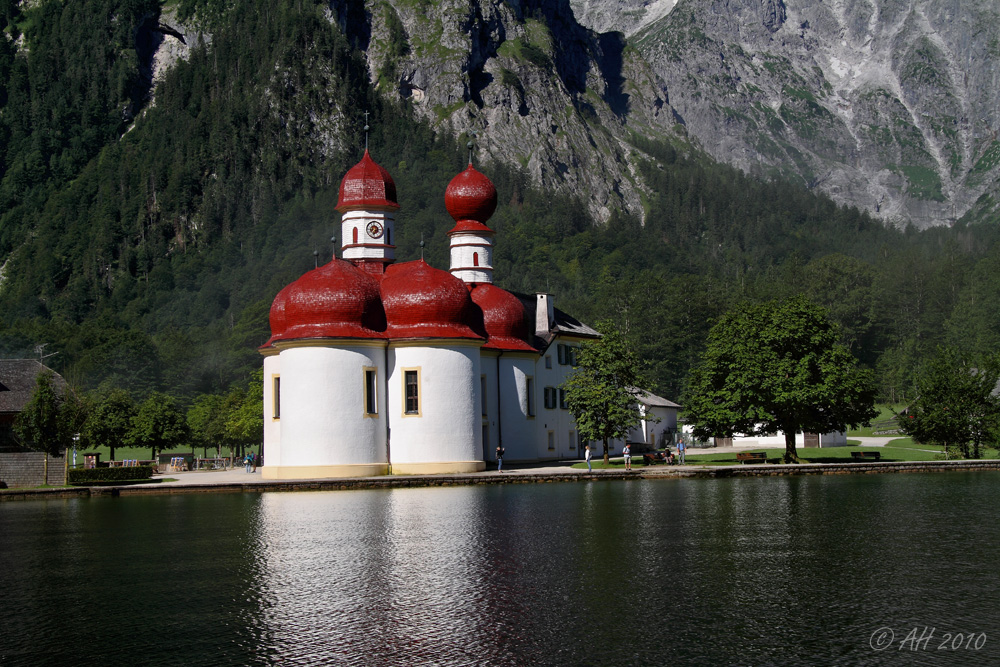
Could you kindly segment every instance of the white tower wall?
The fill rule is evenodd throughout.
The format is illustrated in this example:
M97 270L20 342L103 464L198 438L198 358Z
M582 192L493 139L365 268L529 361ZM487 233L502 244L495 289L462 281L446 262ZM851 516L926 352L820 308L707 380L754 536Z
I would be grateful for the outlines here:
M395 257L395 247L392 240L395 233L394 226L394 216L393 212L374 210L351 210L342 214L341 229L342 257L346 260L359 260L364 259L393 261ZM373 236L370 230L373 222L377 226L371 230L377 229L377 236Z
M485 469L482 453L480 386L480 344L457 340L391 343L389 350L389 363L391 370L388 380L389 414L391 429L390 453L392 473L396 474L473 472ZM416 371L418 380L419 410L414 414L406 414L404 378L406 371Z
M263 445L264 463L268 465L280 465L280 420L275 414L275 392L276 380L280 380L280 356L276 353L269 353L263 359L263 402L264 414Z
M387 473L386 442L386 402L383 389L385 375L384 342L338 341L336 347L318 346L290 346L280 351L280 445L278 462L275 466L266 451L263 477L273 479L373 475ZM376 371L376 414L366 414L366 369Z

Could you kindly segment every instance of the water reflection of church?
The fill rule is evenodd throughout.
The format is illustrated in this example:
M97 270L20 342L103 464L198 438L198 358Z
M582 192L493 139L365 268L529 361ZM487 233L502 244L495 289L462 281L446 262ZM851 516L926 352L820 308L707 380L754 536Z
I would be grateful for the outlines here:
M337 209L342 215L342 257L308 272L279 292L270 311L271 338L261 349L264 359L264 479L311 478L386 474L465 472L483 470L501 442L509 460L526 461L580 457L580 440L560 386L569 375L579 345L598 336L596 331L553 307L552 295L518 296L492 284L493 231L485 224L496 208L497 194L491 181L471 165L452 180L445 193L446 208L456 223L450 231L450 271L438 270L419 260L395 264L394 216L398 208L394 180L366 151L360 162L348 171L341 183Z

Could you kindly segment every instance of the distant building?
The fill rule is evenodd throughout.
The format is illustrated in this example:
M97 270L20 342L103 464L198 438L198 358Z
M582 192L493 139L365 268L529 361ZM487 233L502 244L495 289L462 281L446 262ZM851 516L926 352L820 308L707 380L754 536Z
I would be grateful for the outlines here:
M62 394L66 388L66 382L60 375L38 361L27 359L0 359L0 451L22 451L21 447L14 437L12 429L14 421L30 400L35 389L38 375L46 371L53 372L53 385L58 394Z
M471 165L452 180L445 193L445 204L456 225L450 230L450 270L439 270L420 260L395 264L396 187L390 175L365 152L361 161L347 172L340 186L342 256L303 275L278 293L270 310L271 338L264 346L264 477L274 479L373 475L480 471L496 459L496 446L502 445L508 462L581 457L581 441L560 385L569 377L580 345L600 337L597 331L555 308L552 295L541 293L531 296L514 294L493 285L493 231L485 224L496 208L497 194L491 181Z
M673 445L677 431L678 413L681 406L673 402L646 391L640 390L636 397L641 417L640 423L625 436L630 443L643 443L651 450Z

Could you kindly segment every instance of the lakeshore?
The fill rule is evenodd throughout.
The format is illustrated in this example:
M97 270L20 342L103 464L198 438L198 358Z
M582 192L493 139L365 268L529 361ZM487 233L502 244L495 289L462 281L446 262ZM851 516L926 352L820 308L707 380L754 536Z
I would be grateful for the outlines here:
M622 469L597 469L592 471L571 467L579 461L572 460L509 467L502 472L491 470L474 473L419 475L395 475L330 479L262 480L259 471L250 474L241 468L218 471L196 471L161 474L150 483L113 485L0 490L0 502L32 499L137 496L201 493L251 493L463 486L621 480L652 480L839 475L987 471L1000 470L1000 459L973 460L905 461L880 461L876 462L722 465L684 465L637 467L629 471Z

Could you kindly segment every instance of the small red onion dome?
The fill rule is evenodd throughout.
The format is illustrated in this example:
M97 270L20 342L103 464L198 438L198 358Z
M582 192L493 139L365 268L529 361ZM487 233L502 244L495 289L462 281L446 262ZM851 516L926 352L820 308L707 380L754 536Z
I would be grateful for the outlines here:
M457 338L480 339L485 338L485 333L476 322L475 309L464 282L447 272L431 267L423 259L389 266L381 283L382 300L388 325L386 332L390 339L417 338Z
M371 159L367 148L361 160L346 173L340 184L338 204L336 210L342 213L353 208L381 208L398 209L395 184L389 173Z
M505 290L489 283L480 283L471 289L471 299L482 310L483 322L489 339L483 349L517 350L534 352L538 351L527 342L529 333L526 310L520 299Z
M308 272L279 292L272 305L271 316L272 337L264 347L283 340L315 338L385 338L385 314L381 303L378 283L374 277L360 270L348 261L334 259L330 263Z
M497 204L497 192L490 179L470 165L465 170L453 178L445 191L445 204L448 211L457 224L451 232L460 231L480 231L484 229L492 233L485 223L495 211Z

